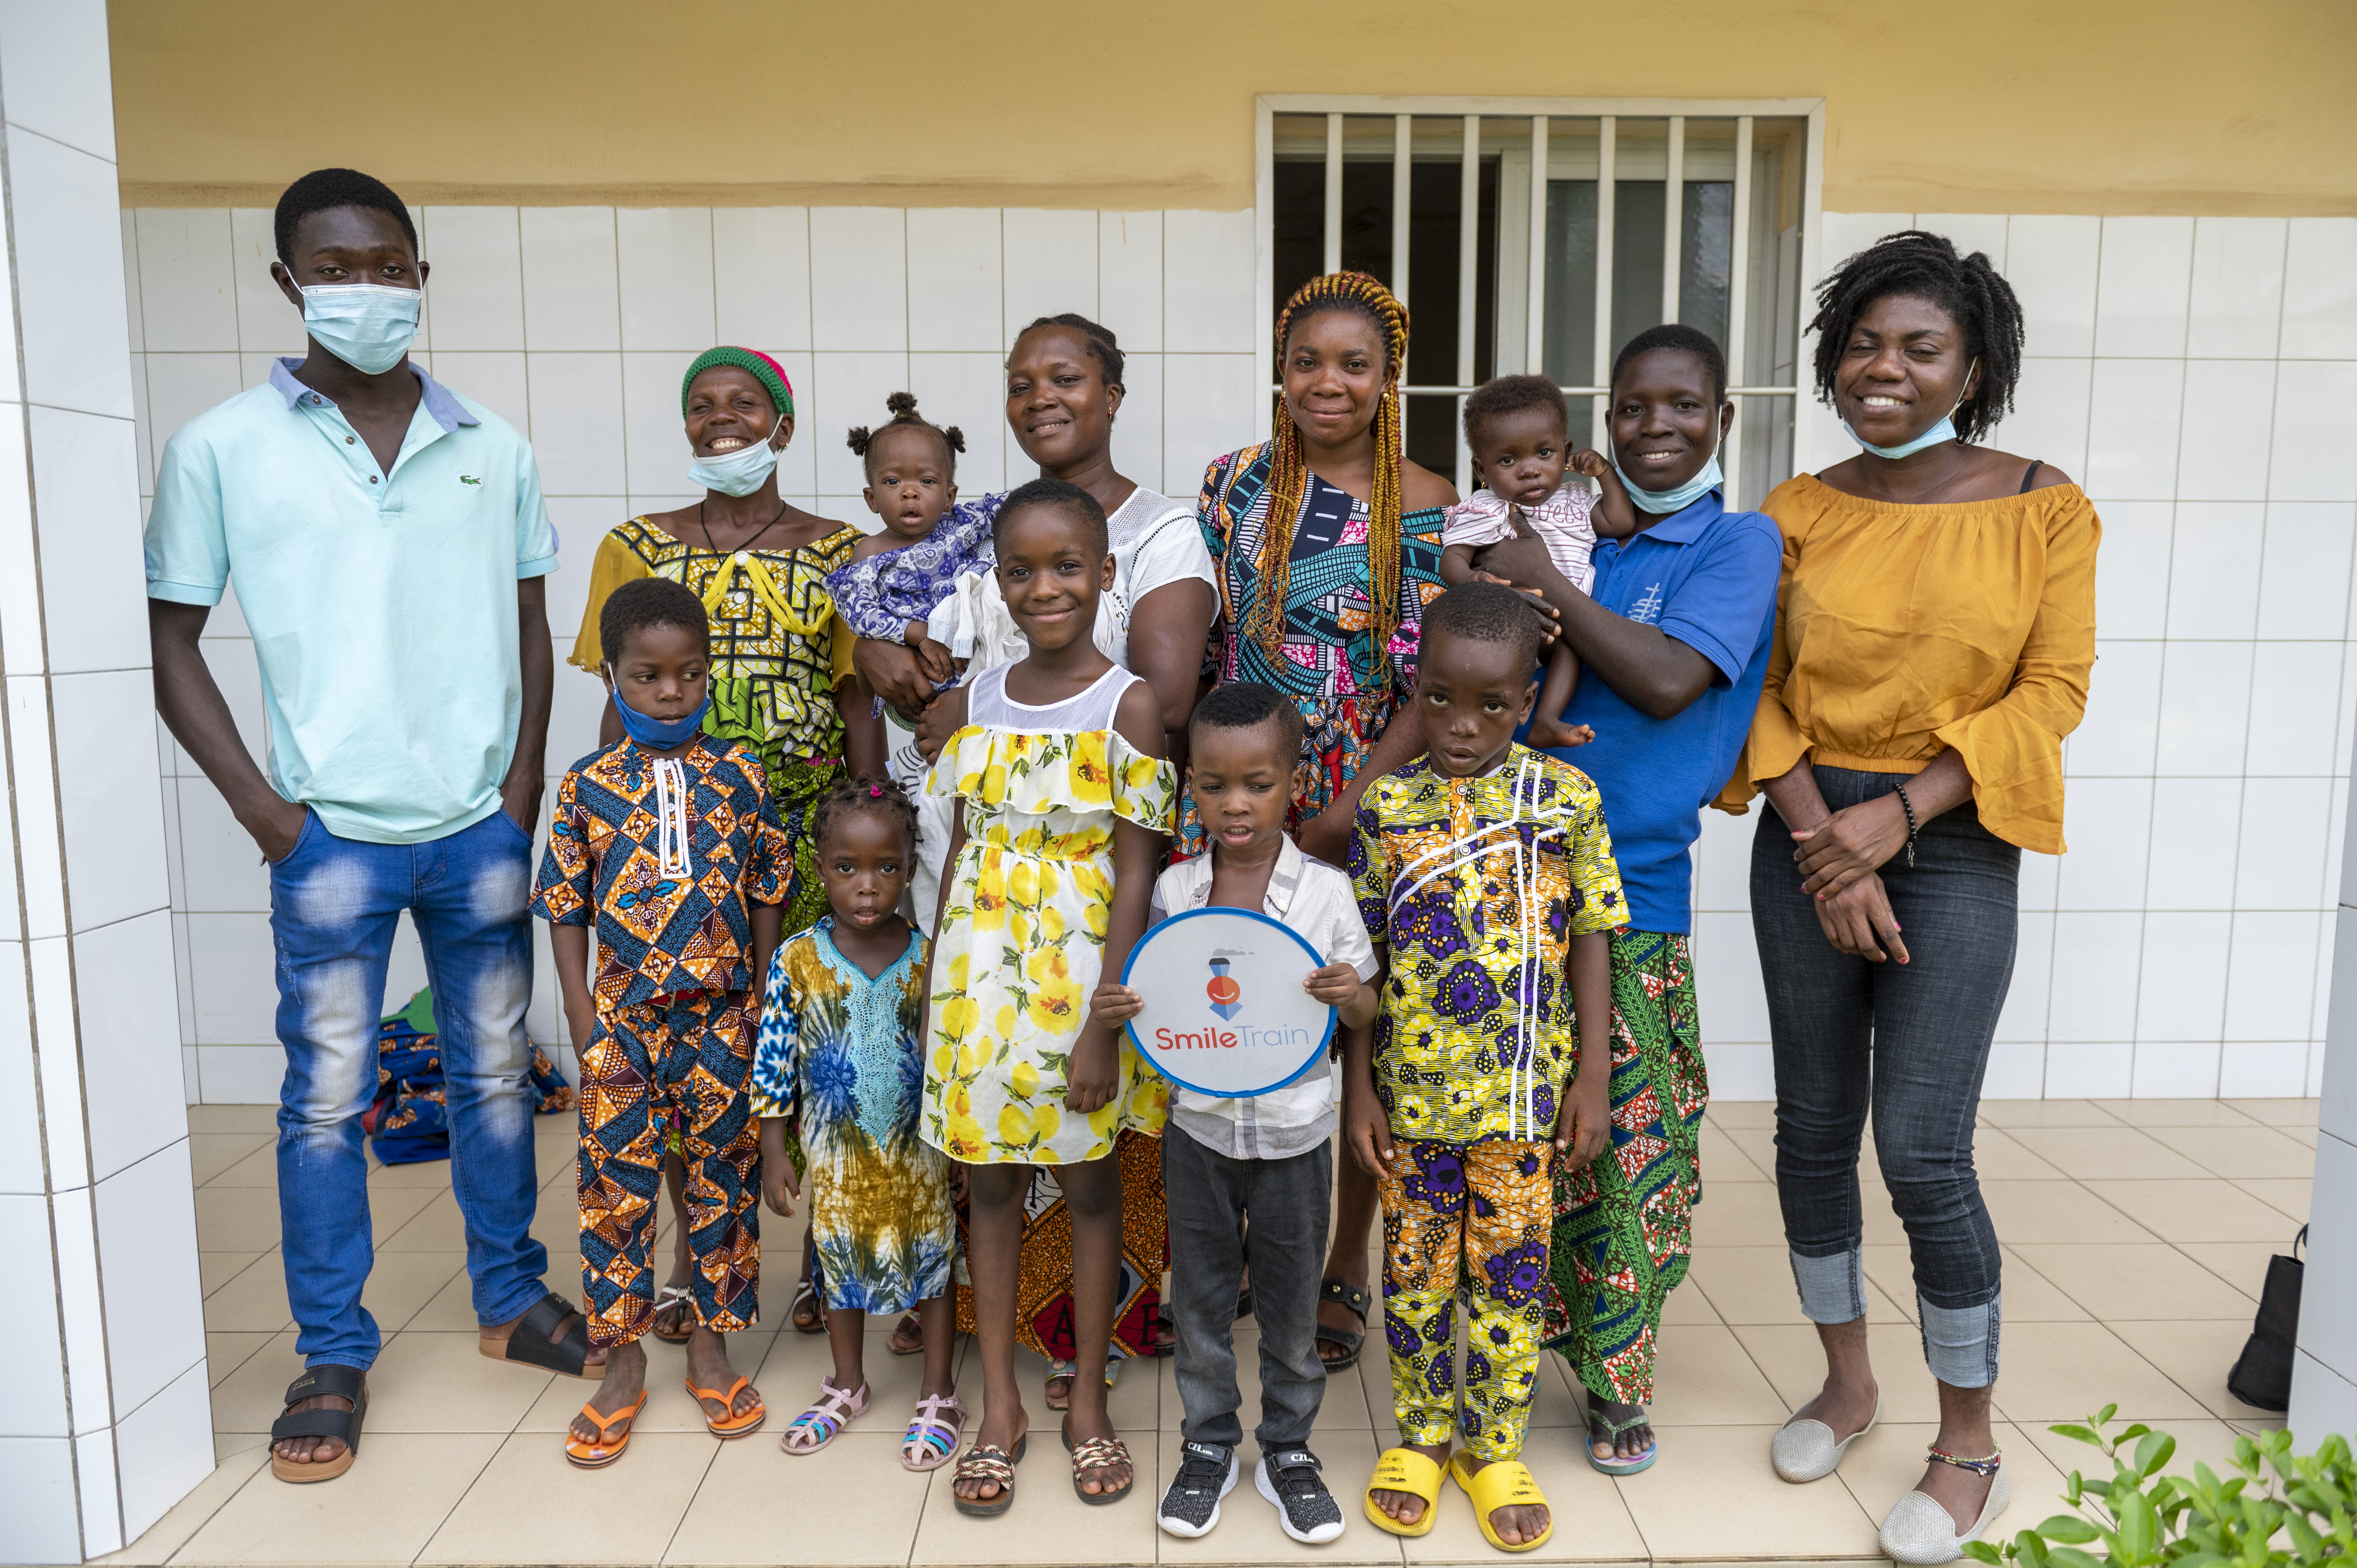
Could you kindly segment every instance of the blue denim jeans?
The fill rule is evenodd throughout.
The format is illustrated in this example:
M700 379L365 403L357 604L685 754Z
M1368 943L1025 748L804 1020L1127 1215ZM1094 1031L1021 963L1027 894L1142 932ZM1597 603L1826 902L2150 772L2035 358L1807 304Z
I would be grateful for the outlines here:
M1856 1171L1870 1111L1881 1176L1909 1238L1926 1361L1937 1380L1958 1388L1988 1387L1997 1374L2001 1308L1999 1245L1973 1165L1973 1138L1983 1077L2015 961L2019 850L1983 828L1970 801L1922 825L1911 867L1901 854L1879 870L1911 961L1878 963L1836 952L1824 937L1793 858L1789 828L1764 801L1751 863L1751 906L1770 1016L1777 1098L1777 1184L1792 1267L1804 1315L1816 1323L1845 1323L1865 1316L1862 1197ZM1819 766L1813 772L1826 805L1835 811L1892 792L1904 777Z
M526 1012L532 983L532 944L525 909L531 880L531 839L501 811L435 842L397 846L339 839L310 815L293 851L271 867L273 933L280 998L275 1025L288 1058L278 1120L277 1166L285 1273L306 1365L371 1366L382 1344L378 1326L361 1301L373 1259L361 1119L378 1091L377 1037L389 959L400 912L408 910L424 949L445 1075L453 1189L464 1221L474 1309L483 1323L506 1322L545 1296L546 1250L529 1235L537 1193Z

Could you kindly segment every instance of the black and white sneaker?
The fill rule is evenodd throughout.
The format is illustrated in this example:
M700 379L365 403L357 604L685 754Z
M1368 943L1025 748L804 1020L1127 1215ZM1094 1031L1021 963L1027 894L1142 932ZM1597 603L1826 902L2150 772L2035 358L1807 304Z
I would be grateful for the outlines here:
M1255 1482L1258 1492L1274 1505L1285 1533L1300 1543L1321 1544L1340 1536L1345 1526L1341 1510L1321 1477L1321 1462L1305 1447L1263 1455L1256 1468Z
M1157 1517L1161 1530L1184 1538L1202 1537L1216 1526L1220 1517L1222 1500L1234 1488L1238 1477L1238 1465L1233 1449L1223 1445L1190 1441L1183 1444L1178 1471L1160 1503Z

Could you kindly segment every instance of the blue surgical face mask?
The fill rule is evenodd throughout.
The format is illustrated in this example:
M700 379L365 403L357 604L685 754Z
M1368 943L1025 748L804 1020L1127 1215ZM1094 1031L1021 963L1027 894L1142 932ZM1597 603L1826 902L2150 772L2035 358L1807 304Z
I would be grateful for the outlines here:
M777 432L773 428L770 436L722 455L694 457L687 473L693 485L738 499L755 492L775 469L781 453L770 444Z
M711 703L709 691L702 703L689 714L676 721L662 721L637 711L619 696L619 688L611 686L609 674L609 688L626 735L641 746L664 751L681 746L699 729Z
M1632 503L1641 510L1658 515L1672 514L1682 510L1725 482L1719 460L1714 452L1701 470L1684 484L1669 490L1654 491L1640 488L1620 466L1616 453L1610 460L1629 491Z
M336 357L366 374L382 374L400 363L416 338L422 298L422 290L366 284L301 286L307 335Z
M1868 442L1853 429L1846 419L1841 422L1843 429L1865 451L1882 458L1893 460L1903 458L1933 446L1959 438L1952 415L1964 399L1961 396L1948 413L1930 428L1910 441L1895 446L1878 446ZM1966 381L1969 386L1972 367L1968 366Z

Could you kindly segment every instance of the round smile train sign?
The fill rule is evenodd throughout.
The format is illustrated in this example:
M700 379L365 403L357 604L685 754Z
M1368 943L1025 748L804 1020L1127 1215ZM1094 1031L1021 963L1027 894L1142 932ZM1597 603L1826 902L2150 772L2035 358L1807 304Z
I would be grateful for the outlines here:
M1298 1079L1324 1056L1335 1026L1335 1010L1307 993L1303 980L1326 961L1308 941L1281 923L1255 911L1216 907L1181 913L1152 928L1133 949L1121 983L1139 992L1144 1009L1127 1026L1133 1042L1146 1059L1172 1082L1211 1096L1246 1097L1269 1092Z

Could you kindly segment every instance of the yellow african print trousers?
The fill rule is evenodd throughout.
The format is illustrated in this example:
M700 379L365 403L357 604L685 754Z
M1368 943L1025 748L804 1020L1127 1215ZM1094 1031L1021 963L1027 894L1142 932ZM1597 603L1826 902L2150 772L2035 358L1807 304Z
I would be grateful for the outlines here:
M1391 1166L1378 1178L1384 1234L1384 1313L1396 1417L1404 1444L1448 1444L1458 1433L1455 1308L1460 1295L1466 1303L1469 1333L1463 1372L1464 1446L1487 1461L1518 1458L1534 1397L1548 1302L1553 1146L1551 1142L1490 1140L1469 1144L1399 1139Z

